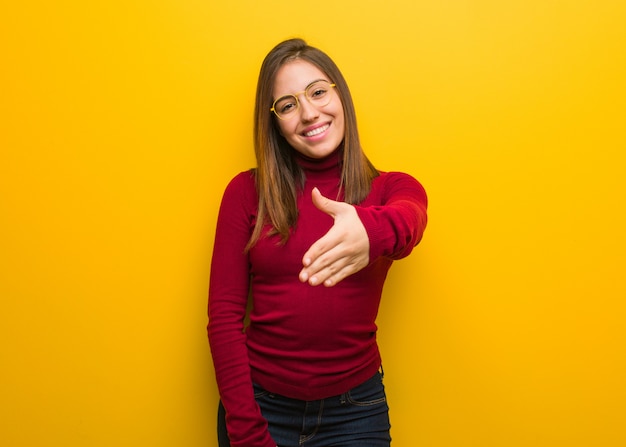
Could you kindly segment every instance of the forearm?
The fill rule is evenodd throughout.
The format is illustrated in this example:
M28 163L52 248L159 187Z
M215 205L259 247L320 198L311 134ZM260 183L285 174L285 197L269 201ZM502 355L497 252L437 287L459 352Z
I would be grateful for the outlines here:
M207 329L219 393L226 412L226 421L232 447L274 447L275 443L271 438L267 429L267 422L262 416L254 397L244 327L248 298L250 272L248 256L244 249L250 236L250 210L253 205L249 201L250 178L240 175L233 180L226 189L219 212L214 244L209 287L209 303L208 307L209 321Z
M383 256L393 259L400 259L410 254L413 248L420 242L427 223L427 197L424 189L416 180L405 174L395 174L387 183L380 204L356 206L357 213L367 232L370 243L370 262L375 261L378 257Z

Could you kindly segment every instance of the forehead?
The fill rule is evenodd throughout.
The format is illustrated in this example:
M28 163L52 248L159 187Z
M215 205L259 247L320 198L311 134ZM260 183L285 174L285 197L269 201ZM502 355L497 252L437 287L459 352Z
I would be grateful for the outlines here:
M303 91L310 83L320 79L329 79L318 67L307 61L298 59L286 63L278 70L274 79L273 91L275 97L291 94L296 92Z

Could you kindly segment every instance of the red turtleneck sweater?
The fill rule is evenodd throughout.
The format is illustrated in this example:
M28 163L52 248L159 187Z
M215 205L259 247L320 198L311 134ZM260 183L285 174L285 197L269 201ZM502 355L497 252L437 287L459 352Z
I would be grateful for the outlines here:
M226 188L218 216L209 287L209 338L220 396L227 413L227 425L232 447L276 447L253 396L252 381L273 393L303 400L316 400L343 393L370 378L379 368L381 361L376 341L376 319L384 281L392 261L408 255L420 240L426 224L427 197L422 187L411 175L395 172L383 173L373 180L371 192L363 202L355 207L368 235L370 244L370 265L332 287L311 286L298 280L304 252L331 228L334 220L313 205L310 192L316 186L324 196L333 199L337 197L340 174L339 152L317 161L295 154L306 176L305 188L298 196L298 220L286 244L279 245L279 236L263 238L247 253L243 252L255 224L258 202L253 174L249 171L238 174ZM249 294L252 298L249 327L243 329Z

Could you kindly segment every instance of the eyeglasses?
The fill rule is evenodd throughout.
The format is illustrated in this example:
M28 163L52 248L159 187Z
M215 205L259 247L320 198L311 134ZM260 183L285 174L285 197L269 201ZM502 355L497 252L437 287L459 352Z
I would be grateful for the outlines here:
M325 80L316 80L307 86L306 90L289 95L283 96L275 100L270 110L281 120L287 120L292 118L298 114L294 113L299 110L300 106L298 98L300 94L304 93L309 103L319 108L328 105L333 97L329 91L337 85Z

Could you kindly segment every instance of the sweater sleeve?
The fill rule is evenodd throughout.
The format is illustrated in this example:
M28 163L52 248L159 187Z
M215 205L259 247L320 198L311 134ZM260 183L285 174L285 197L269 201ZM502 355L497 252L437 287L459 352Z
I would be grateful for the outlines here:
M362 204L355 207L360 218L367 232L370 242L370 263L382 256L392 259L399 259L409 255L414 247L420 242L427 223L427 195L421 184L410 175L397 172L384 173L375 179L370 196L375 196L373 204L368 198Z
M253 177L250 172L238 174L228 185L224 193L218 216L211 267L208 304L209 321L207 329L220 397L226 411L226 423L232 447L275 447L276 443L271 438L266 423L255 400L250 371L244 326L249 292L250 276L248 256L244 249L250 237L253 219L256 212L256 196Z

